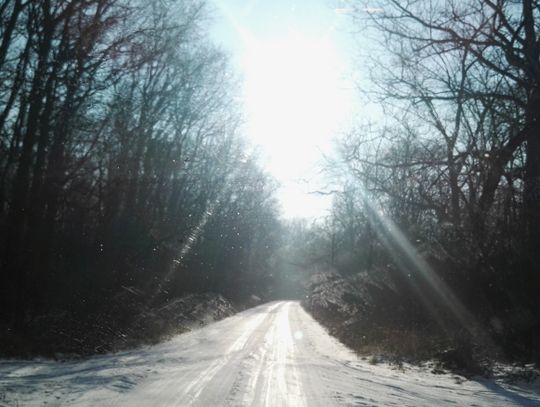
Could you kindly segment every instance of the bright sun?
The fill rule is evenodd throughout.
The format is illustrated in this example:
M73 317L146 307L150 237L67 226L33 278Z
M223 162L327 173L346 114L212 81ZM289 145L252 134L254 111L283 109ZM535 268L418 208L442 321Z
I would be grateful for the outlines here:
M285 208L291 215L305 213L307 202L306 191L301 191L298 186L293 186L292 180L309 178L324 153L330 148L332 137L341 126L349 113L350 103L347 92L343 85L343 67L337 52L330 42L324 37L319 38L298 33L289 34L281 38L265 42L251 39L245 42L246 49L243 65L245 76L244 98L246 107L248 132L251 139L263 147L269 169L282 183L282 201L286 202L289 208Z

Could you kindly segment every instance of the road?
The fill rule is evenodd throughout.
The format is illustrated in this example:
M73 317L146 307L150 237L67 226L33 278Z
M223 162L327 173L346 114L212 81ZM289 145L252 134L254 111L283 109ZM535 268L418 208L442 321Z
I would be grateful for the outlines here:
M386 406L497 405L540 405L538 383L518 387L490 380L466 381L451 375L437 375L424 368L408 367L403 371L381 364L373 364L358 357L334 339L294 301L283 301L265 304L195 331L181 335L159 345L111 355L93 357L83 361L56 362L47 360L23 361L0 361L0 405L37 406L138 406L162 407L181 406L341 406L382 405Z

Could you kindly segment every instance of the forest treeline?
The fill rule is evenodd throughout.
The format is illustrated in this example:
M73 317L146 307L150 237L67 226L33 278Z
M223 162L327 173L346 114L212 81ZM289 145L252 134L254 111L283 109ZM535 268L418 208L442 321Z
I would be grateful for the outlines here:
M315 281L304 303L323 318L337 320L337 333L351 346L409 347L406 352L438 350L451 346L470 356L477 349L509 356L540 357L540 244L540 4L535 0L371 1L350 8L365 55L362 61L373 73L362 95L381 107L383 120L360 124L341 139L338 157L326 168L334 180L332 212L323 225L292 224L282 247L274 183L260 168L242 140L238 84L222 51L208 37L209 14L204 1L52 0L2 0L0 4L0 331L16 345L24 337L35 340L36 327L54 329L43 322L55 320L61 334L69 335L69 321L112 318L116 329L134 322L147 306L160 306L184 293L215 291L237 300L266 293L274 287L286 296L300 296L302 283L316 270L332 269L340 272ZM342 305L323 309L318 299L326 306L339 297Z
M437 337L471 348L490 348L502 354L539 357L540 297L540 3L532 0L403 1L383 0L367 2L351 11L361 34L357 39L365 54L361 62L371 68L370 85L364 85L363 96L381 107L383 123L364 123L341 139L339 157L328 166L337 181L332 215L325 224L312 227L311 257L316 260L324 246L325 261L339 270L362 296L351 301L361 305L360 315L352 316L345 333L356 346L382 344L388 339L394 347L407 346L408 337L420 338L415 350Z
M161 303L185 292L212 291L240 297L262 292L269 255L276 245L279 228L273 182L259 167L240 137L241 116L237 100L238 85L228 66L227 58L208 38L209 13L203 1L51 0L3 0L0 4L0 240L1 244L0 319L1 326L22 331L39 316L58 311L73 313L83 319L98 309L106 309L117 294L136 293L147 303Z

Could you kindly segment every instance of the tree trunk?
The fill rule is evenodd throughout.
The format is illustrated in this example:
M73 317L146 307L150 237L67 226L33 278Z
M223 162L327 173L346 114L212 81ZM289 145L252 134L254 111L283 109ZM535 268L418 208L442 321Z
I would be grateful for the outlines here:
M49 62L55 24L50 12L50 1L44 1L42 5L44 23L43 28L43 36L38 49L38 62L33 78L31 91L29 97L29 111L16 173L12 185L12 196L10 207L9 221L7 227L7 240L4 254L9 260L5 273L11 273L9 280L13 286L11 303L13 307L13 316L15 322L22 323L26 314L26 287L28 280L26 264L28 259L24 254L25 249L23 240L29 211L28 196L31 179L31 173L35 143L39 127L40 114L43 104L43 84L47 76L47 66Z
M529 127L526 148L526 157L524 183L523 203L524 205L523 212L525 239L525 247L524 254L525 258L527 279L536 283L531 285L537 286L540 282L540 277L538 271L538 262L540 259L540 84L536 84L530 93L527 105L527 126Z

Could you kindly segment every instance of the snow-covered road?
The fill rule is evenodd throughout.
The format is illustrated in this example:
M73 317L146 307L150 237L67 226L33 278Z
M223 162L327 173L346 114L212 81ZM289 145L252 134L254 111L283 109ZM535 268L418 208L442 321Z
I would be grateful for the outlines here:
M17 406L191 406L361 406L365 405L390 406L436 406L451 405L474 406L511 405L540 405L539 384L515 386L487 380L461 382L451 375L434 375L428 369L412 368L401 371L382 365L374 365L360 359L334 339L295 302L284 301L265 304L156 346L111 355L94 357L83 361L56 362L50 361L0 361L0 405Z

